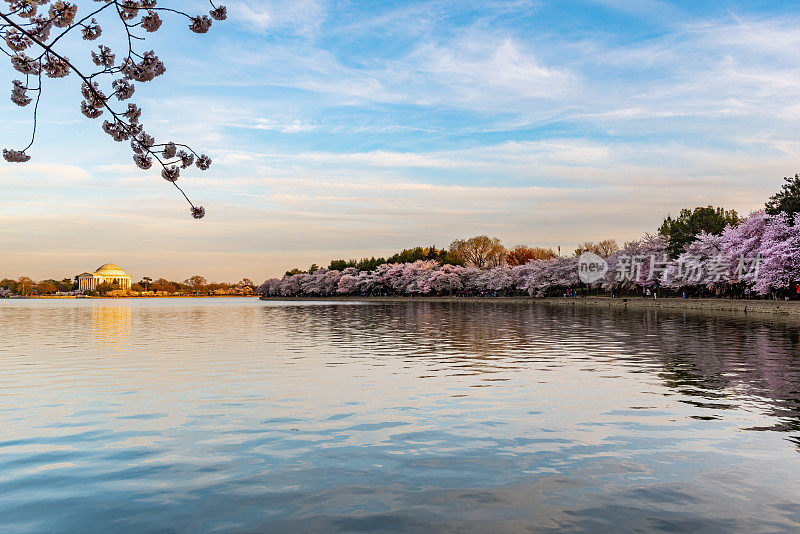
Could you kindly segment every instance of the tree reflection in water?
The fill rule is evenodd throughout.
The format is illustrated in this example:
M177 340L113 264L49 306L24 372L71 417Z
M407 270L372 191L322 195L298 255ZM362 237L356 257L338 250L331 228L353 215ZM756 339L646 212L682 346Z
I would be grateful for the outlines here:
M297 340L307 343L310 338L321 346L331 342L341 358L361 358L390 354L404 358L404 362L427 363L430 377L453 375L482 375L482 386L490 386L493 380L509 380L508 376L492 378L493 374L535 367L541 369L560 367L564 361L583 361L585 371L600 371L598 366L611 364L631 372L652 374L689 405L716 411L740 407L779 419L774 426L752 426L746 430L773 430L797 434L800 428L800 332L797 325L777 319L772 321L716 313L679 314L655 310L635 311L512 303L435 303L422 301L411 305L404 303L349 304L310 306L266 306L263 313L270 324L292 325L294 331L303 333ZM787 436L793 441L800 447L800 436ZM694 416L699 419L716 419L716 415ZM292 329L287 328L288 343L292 341ZM390 347L384 341L395 337Z

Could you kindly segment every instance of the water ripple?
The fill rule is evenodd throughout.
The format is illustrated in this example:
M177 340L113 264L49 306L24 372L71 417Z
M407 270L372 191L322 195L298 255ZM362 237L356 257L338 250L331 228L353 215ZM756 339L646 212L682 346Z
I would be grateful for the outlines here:
M797 531L800 521L800 405L800 334L791 324L719 316L550 307L536 304L480 303L399 303L261 302L250 299L145 299L141 300L0 300L0 530L19 532L77 532L119 530L127 532L388 531L496 532L539 531Z

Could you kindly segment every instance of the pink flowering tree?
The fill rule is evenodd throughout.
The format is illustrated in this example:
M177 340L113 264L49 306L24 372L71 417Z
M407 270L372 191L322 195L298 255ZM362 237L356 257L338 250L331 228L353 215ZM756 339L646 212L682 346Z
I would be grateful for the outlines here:
M579 286L580 282L578 276L578 259L560 256L549 260L536 260L514 269L510 274L510 276L519 290L528 292L531 296L543 297L554 291L561 291Z
M550 264L550 260L535 260L515 269L514 273L516 280L515 284L518 289L526 292L531 296L544 297L548 288L547 275Z
M669 263L666 252L668 243L666 237L659 235L646 234L641 239L626 243L621 249L607 258L608 269L602 282L602 288L608 291L630 290L639 287L653 286L659 283L661 278Z
M438 262L431 260L418 260L417 262L402 264L402 273L400 277L400 284L397 288L398 292L409 294L426 294L431 292L431 287L429 283L431 275L439 266Z
M337 287L337 293L342 294L353 294L358 292L359 288L359 278L357 274L355 275L347 273L343 273L339 280Z
M509 266L499 266L493 268L488 271L488 276L487 285L488 289L495 293L502 293L507 294L513 290L515 286L513 275L513 268Z
M731 279L732 272L729 259L722 251L722 244L724 240L723 236L700 232L694 241L687 245L685 251L679 255L677 259L670 261L661 278L663 286L673 288L688 287L702 288L719 292Z
M282 279L280 286L279 294L282 296L296 296L304 293L304 283L308 276L301 274L299 275L289 276Z
M95 0L95 5L85 1L87 8L79 10L77 3L55 0L5 0L5 8L0 7L0 30L4 39L0 48L10 59L11 66L24 78L12 80L11 101L24 108L33 104L31 141L22 149L3 149L4 160L20 164L31 159L27 152L35 142L39 103L45 89L45 78L77 77L81 82L81 112L90 119L105 118L101 128L116 142L130 142L134 164L146 171L155 165L160 168L162 177L175 186L189 203L192 216L199 219L205 215L204 207L193 204L177 182L181 170L193 165L206 171L212 163L208 156L199 154L186 145L172 141L157 143L140 122L141 110L136 104L127 102L133 97L137 83L146 83L163 74L167 68L153 51L146 51L139 47L147 35L158 31L162 24L161 14L185 18L189 30L199 34L206 33L214 20L223 20L227 18L226 7L212 4L208 14L193 15L174 9L157 5L157 0ZM116 24L123 32L125 45L114 50L102 42L103 28ZM75 50L75 44L70 42L71 38L100 44L85 47L85 59L91 59L92 67L81 66L87 61L75 61L66 56L65 49Z
M376 271L376 284L388 293L401 293L403 289L403 281L400 279L404 268L403 264L383 264L378 267Z
M272 278L267 280L263 283L257 288L256 293L267 296L277 296L281 294L280 291L281 280L276 278Z
M481 286L481 280L482 270L473 266L464 267L459 273L462 289L473 294L477 292L479 293L485 291L485 287Z
M739 257L756 257L760 251L763 236L770 218L763 210L752 213L737 226L730 226L726 227L722 234L721 251L733 262L737 261Z
M786 213L771 216L761 211L752 214L738 226L729 226L720 236L701 232L676 259L667 257L667 240L661 235L648 235L629 243L608 258L609 270L599 283L606 291L633 290L644 287L689 288L717 293L751 286L762 295L800 282L800 213L792 221ZM578 274L578 258L561 256L545 260L532 260L523 265L494 267L490 269L444 265L432 260L380 265L373 271L367 272L351 268L340 271L321 269L312 273L289 275L280 280L267 280L258 290L266 295L401 294L450 294L465 292L475 295L487 295L520 291L538 297L562 293L568 289L582 286ZM756 261L743 269L740 258Z
M765 228L760 248L761 263L754 288L761 294L767 294L773 289L781 289L800 281L800 214L796 214L792 222L786 213L781 213L771 217Z
M376 271L360 271L357 277L357 286L359 292L370 295L381 292L383 288L380 284Z
M461 290L463 286L462 285L460 274L464 269L463 267L449 264L441 266L430 274L426 285L430 288L431 292L452 294Z
M745 287L751 287L756 283L761 259L760 257L763 237L771 217L761 210L752 213L737 226L729 226L722 233L721 252L727 259L733 272L734 281Z

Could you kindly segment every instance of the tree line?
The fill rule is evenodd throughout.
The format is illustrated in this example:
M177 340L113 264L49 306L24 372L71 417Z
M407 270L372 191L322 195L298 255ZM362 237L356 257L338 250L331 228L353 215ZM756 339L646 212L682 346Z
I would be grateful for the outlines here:
M533 259L548 259L558 256L552 249L519 245L507 250L498 239L482 235L466 239L455 240L448 249L438 248L434 245L428 246L419 246L403 250L387 258L381 257L373 257L358 259L341 259L331 260L326 270L341 271L354 268L360 271L372 271L385 264L412 263L416 261L434 261L443 265L455 265L460 266L475 265L481 268L505 264L512 265L521 265ZM317 264L313 264L306 270L295 268L285 272L285 276L300 274L313 274L321 269Z
M71 295L80 293L92 296L96 295L109 296L193 295L244 295L253 294L256 287L252 280L245 278L238 282L231 283L225 282L210 282L204 277L200 275L195 275L181 282L168 280L164 278L154 279L148 276L143 277L140 281L132 284L129 291L116 284L106 283L99 284L95 290L78 291L77 275L74 279L66 278L60 280L50 279L42 280L37 282L27 276L22 276L16 279L5 278L0 281L0 297L9 297L14 295L26 296Z
M717 296L740 297L760 295L800 296L800 175L786 178L781 190L770 198L763 209L741 218L736 211L712 206L683 209L676 217L666 216L656 234L645 234L642 238L620 245L613 239L581 243L571 256L563 256L548 248L519 245L507 250L497 238L484 235L453 241L448 249L438 249L434 246L406 249L388 259L333 260L328 268L289 271L283 278L266 280L258 289L259 293L270 296L391 295L573 295L579 292L601 294L678 294L682 296ZM605 259L608 269L599 280L584 283L579 276L579 258L588 251Z

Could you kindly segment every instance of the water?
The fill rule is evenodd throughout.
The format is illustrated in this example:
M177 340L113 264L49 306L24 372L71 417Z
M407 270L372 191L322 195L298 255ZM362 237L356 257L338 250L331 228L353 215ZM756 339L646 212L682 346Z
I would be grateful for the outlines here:
M570 529L576 531L796 531L800 526L800 339L796 325L730 318L490 303L270 303L249 299L153 299L145 300L0 300L0 532L226 532L381 531L508 532Z

